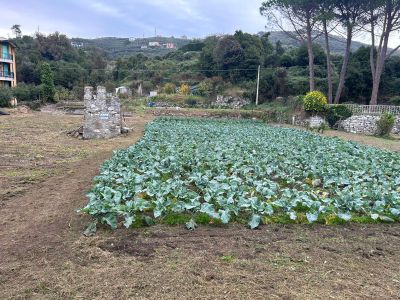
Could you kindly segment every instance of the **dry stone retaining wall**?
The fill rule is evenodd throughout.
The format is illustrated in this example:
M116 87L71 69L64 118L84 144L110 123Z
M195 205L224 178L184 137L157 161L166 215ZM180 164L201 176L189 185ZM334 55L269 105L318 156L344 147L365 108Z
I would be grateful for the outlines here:
M372 115L355 115L339 123L339 128L347 132L356 133L360 133L370 135L376 134L377 130L377 122L380 118L380 116ZM393 129L392 133L396 134L400 134L400 117L397 116L395 125Z
M84 96L85 111L84 115L83 138L88 139L112 138L121 134L122 121L121 114L121 107L119 99L113 96L108 97L105 87L99 86L98 85L96 94L93 93L93 87L85 87Z
M250 101L246 99L241 97L237 97L227 96L218 95L216 100L212 103L214 106L223 107L225 107L237 109L250 104Z

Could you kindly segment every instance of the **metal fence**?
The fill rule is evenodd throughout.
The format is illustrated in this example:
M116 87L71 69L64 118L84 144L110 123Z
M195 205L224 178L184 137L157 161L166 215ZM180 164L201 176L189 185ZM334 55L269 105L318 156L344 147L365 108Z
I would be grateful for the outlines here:
M367 105L347 104L343 104L343 105L348 107L355 115L359 114L380 115L384 113L390 113L396 115L400 115L400 106L379 105Z

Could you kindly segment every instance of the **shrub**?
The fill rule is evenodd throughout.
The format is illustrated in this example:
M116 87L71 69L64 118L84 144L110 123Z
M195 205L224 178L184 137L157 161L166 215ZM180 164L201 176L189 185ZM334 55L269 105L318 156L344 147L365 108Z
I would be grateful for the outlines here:
M395 116L392 114L388 113L384 113L378 121L377 124L377 135L380 136L389 136L395 124Z
M180 88L180 94L185 95L189 95L190 93L190 87L186 84L182 84Z
M400 105L400 96L395 96L391 98L390 99L390 103L394 105Z
M328 123L331 128L335 126L339 121L344 120L351 117L353 113L352 112L347 106L343 105L333 105L335 106L330 106L327 111L327 119Z
M71 98L71 94L69 90L62 87L57 87L56 92L54 98L55 102L64 101L66 101L70 99Z
M305 111L317 114L325 111L327 106L327 99L325 95L321 92L317 91L312 91L314 92L309 92L304 98L304 107Z
M189 97L185 99L185 104L189 106L190 107L195 107L197 104L197 99L195 97L191 96L189 96Z
M198 90L200 95L205 96L209 96L213 94L214 89L213 84L211 79L206 79L202 81L201 81L198 86Z
M170 95L175 93L175 85L171 83L166 83L163 89L163 91L164 93Z
M10 101L12 100L13 96L11 89L7 87L0 87L0 107L6 107L10 106Z
M40 98L41 87L33 84L29 84L21 83L12 89L13 95L19 101L29 102L37 100Z
M299 95L293 98L293 106L296 108L302 108L304 106L304 102L305 96L303 95Z

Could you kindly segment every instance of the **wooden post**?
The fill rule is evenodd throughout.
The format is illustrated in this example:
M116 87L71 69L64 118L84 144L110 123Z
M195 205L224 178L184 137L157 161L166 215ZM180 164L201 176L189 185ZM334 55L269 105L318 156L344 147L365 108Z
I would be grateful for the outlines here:
M259 90L260 74L260 70L261 66L259 64L258 69L257 84L256 99L256 105L258 105L259 99Z

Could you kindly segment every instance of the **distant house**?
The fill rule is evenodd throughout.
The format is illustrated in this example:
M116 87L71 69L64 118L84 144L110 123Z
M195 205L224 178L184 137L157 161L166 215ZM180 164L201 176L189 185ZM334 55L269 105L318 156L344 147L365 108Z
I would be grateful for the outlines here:
M148 46L149 44L149 47L160 47L160 43L158 42L149 42Z
M164 48L169 49L175 49L175 44L173 43L165 43L167 44L163 44Z
M15 50L16 46L12 42L5 38L0 38L0 86L13 87L17 86L16 73L16 63Z
M75 48L83 48L84 46L84 44L83 43L75 42L71 42L71 46Z
M132 37L131 38L130 36L129 41L132 42L136 41L136 38Z
M147 49L149 47L147 45L143 45L142 44L141 49Z

